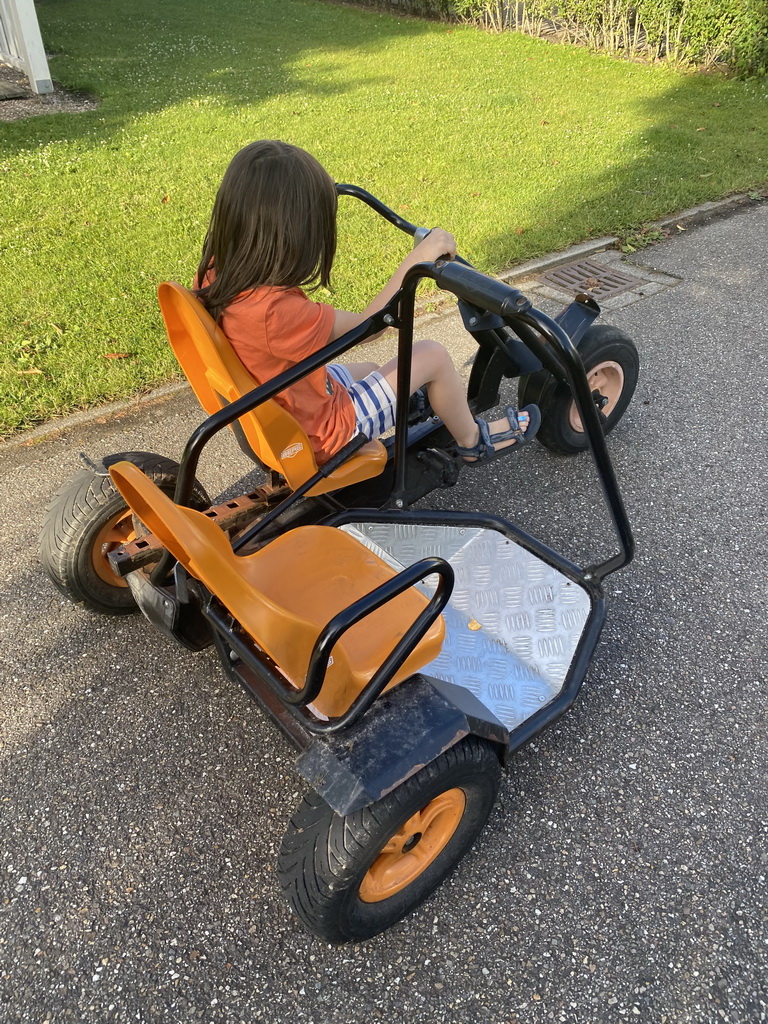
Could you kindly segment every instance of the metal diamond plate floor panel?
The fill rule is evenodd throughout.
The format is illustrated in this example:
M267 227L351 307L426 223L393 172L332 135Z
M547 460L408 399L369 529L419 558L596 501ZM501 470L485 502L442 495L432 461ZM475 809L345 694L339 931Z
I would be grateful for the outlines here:
M484 528L426 525L353 523L342 527L398 570L426 556L441 556L452 565L456 578L452 597L445 612L446 638L441 655L421 671L471 690L494 715L512 730L556 697L563 685L590 612L590 596L577 584L499 531ZM429 579L423 589L430 590Z

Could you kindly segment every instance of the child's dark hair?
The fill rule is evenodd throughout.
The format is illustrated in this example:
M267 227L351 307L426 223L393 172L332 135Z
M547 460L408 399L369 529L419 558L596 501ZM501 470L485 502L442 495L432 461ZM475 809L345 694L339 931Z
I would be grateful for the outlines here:
M217 194L198 272L198 294L215 320L239 294L264 285L284 287L329 285L331 269L336 249L336 221L337 199L334 182L314 157L302 149L280 141L262 140L250 144L238 152L227 169ZM213 268L213 282L203 285L206 273Z

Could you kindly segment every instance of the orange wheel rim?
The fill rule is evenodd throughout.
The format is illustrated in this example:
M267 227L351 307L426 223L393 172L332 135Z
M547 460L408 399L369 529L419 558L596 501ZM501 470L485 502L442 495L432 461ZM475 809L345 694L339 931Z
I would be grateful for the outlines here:
M384 845L363 879L359 892L360 900L367 903L380 902L405 889L433 863L451 839L465 811L466 799L463 789L454 788L439 795L405 822L401 827Z
M609 416L618 403L624 387L624 371L620 364L612 361L606 361L598 364L589 371L587 375L590 393L598 392L602 397L602 405L600 411L604 417ZM581 418L573 401L569 411L569 425L575 432L584 433Z
M124 510L111 518L100 530L92 546L92 563L95 571L101 580L113 586L124 588L128 586L127 582L115 574L108 559L109 552L135 539L136 535L134 530L132 514L130 510Z

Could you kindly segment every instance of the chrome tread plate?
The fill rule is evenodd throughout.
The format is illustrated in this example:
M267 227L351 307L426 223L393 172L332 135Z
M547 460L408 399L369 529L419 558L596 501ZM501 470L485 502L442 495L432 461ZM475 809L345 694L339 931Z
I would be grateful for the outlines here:
M342 527L398 570L430 555L444 558L455 570L455 586L445 613L446 639L440 656L421 671L470 690L511 731L556 697L562 688L590 613L590 597L582 587L501 532L481 527L379 523L350 523ZM424 591L434 590L435 582L427 581Z

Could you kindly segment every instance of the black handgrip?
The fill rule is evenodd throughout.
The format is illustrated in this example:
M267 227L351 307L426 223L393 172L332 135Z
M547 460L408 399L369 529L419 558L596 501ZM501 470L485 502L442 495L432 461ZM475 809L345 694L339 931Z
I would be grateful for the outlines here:
M325 463L319 467L318 471L322 476L327 478L341 465L367 443L369 443L369 439L364 433L359 432Z
M532 303L522 292L483 274L466 264L458 261L446 261L436 263L434 278L439 287L452 293L483 310L502 316L514 316L532 309Z

